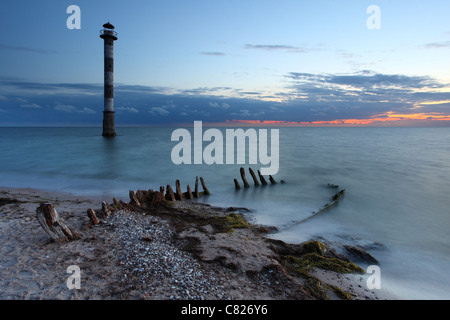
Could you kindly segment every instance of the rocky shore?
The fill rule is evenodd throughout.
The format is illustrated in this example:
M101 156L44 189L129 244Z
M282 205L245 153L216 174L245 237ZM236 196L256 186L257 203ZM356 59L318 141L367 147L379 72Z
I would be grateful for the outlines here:
M118 299L123 300L140 299L163 300L288 300L333 299L381 299L375 292L366 288L364 277L364 271L346 257L319 241L315 241L294 245L265 237L274 229L249 223L244 208L219 208L189 200L176 202L164 201L149 205L144 209L133 206L132 202L124 204L121 208L112 208L114 212L108 216L99 215L100 223L94 225L85 212L90 208L100 213L104 199L82 197L66 194L25 189L0 188L0 299ZM80 235L76 240L51 240L36 219L36 208L43 202L52 204L69 227ZM81 271L81 289L68 289L66 280L72 275L66 271L69 266L78 266Z

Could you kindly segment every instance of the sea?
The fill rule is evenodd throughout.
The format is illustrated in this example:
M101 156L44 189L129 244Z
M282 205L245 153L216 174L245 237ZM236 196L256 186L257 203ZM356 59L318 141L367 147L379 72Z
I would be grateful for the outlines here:
M173 164L171 151L178 142L170 141L174 127L116 127L117 137L110 139L101 137L101 128L85 128L0 128L0 186L61 191L78 195L99 196L111 203L113 197L127 201L129 190L156 190L169 184L174 188L178 178L184 191L188 183L193 189L196 177L203 177L211 194L196 200L218 206L245 208L252 210L244 214L253 222L278 228L269 237L293 243L317 239L331 245L340 253L346 244L363 248L378 260L380 284L380 292L388 294L397 299L450 299L450 128L350 128L346 127L318 128L277 128L279 132L279 171L273 177L277 183L254 187L248 168L258 171L264 165L254 164ZM336 192L345 189L344 194L336 204L313 216L330 201ZM239 169L244 168L251 188L243 188ZM241 190L235 190L234 178L240 182ZM361 262L360 266L367 268L369 263ZM226 128L218 128L225 134Z

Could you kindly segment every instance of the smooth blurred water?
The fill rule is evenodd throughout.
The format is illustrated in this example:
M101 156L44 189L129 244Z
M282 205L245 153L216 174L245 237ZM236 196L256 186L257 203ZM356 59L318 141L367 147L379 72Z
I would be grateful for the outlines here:
M118 136L111 140L100 136L101 128L0 128L0 185L63 191L83 195L101 195L110 201L113 196L128 200L128 190L147 189L159 189L159 185L175 184L175 179L180 179L183 189L189 184L193 187L196 175L204 177L212 195L201 199L214 205L247 207L253 210L248 216L257 223L273 225L280 229L272 237L291 242L302 242L316 237L338 245L347 244L368 245L372 254L379 260L382 274L382 288L402 299L450 299L450 276L447 271L450 264L450 128L280 128L280 171L273 177L278 181L284 179L287 183L234 191L233 178L240 180L239 168L246 165L174 165L171 160L171 150L176 143L170 139L173 128L118 128ZM336 190L327 188L328 182L346 189L346 193L337 205L301 224L295 224L329 202ZM247 178L252 185L252 180L247 170ZM251 165L254 170L259 169L258 165Z

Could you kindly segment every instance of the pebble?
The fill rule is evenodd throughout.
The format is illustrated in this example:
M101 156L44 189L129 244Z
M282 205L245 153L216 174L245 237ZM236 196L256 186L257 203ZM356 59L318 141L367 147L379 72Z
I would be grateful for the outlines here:
M185 299L202 300L218 297L229 300L223 286L213 273L203 269L197 260L188 253L177 248L173 239L174 235L169 226L163 219L158 220L154 217L150 219L144 216L124 211L117 211L108 222L118 236L122 247L113 251L117 254L122 266L129 275L124 274L124 279L130 281L134 277L145 292L141 293L154 299ZM152 241L143 241L144 238Z

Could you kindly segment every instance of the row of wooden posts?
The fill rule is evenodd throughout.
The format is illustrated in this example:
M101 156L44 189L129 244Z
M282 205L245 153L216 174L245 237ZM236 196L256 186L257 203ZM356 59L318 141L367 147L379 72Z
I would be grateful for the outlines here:
M173 202L188 199L200 198L203 195L209 195L210 191L207 187L203 177L196 177L194 192L188 183L187 187L187 191L182 193L180 180L176 180L175 189L175 193L170 185L165 186L160 186L159 192L152 189L148 190L137 190L136 192L130 189L129 193L130 203L125 203L121 200L119 201L115 198L113 198L113 207L109 206L106 202L102 202L102 212L103 216L108 216L118 210L129 208L130 206L142 209L147 209L158 203L164 202L164 200ZM94 210L89 209L87 213L92 223L95 225L99 223L99 221ZM199 180L204 191L199 192Z
M176 192L174 192L170 185L167 185L165 199L169 201L174 201L187 199L191 199L198 198L203 195L209 195L210 193L203 178L200 177L200 182L203 188L203 192L199 192L199 179L197 176L196 178L194 191L193 193L188 183L187 190L184 194L181 190L180 180L176 180ZM160 186L160 192L164 194L164 186Z
M266 185L268 184L266 180L259 170L257 170L258 175L260 182L258 180L255 173L252 168L249 168L249 171L254 183L254 186ZM245 171L246 170L242 167L241 166L240 171L241 178L243 182L244 188L249 188L250 186L246 178ZM240 190L241 188L239 183L237 179L234 179L235 188L236 190ZM270 174L269 176L269 180L271 184L277 184L277 183L274 178ZM286 181L282 180L279 182L283 183Z
M194 192L187 184L187 191L182 193L180 181L176 180L175 193L169 184L167 187L161 186L159 191L145 190L129 191L130 202L129 203L113 198L113 204L109 205L103 200L101 212L95 212L91 207L87 211L87 215L94 226L100 223L99 216L106 218L117 211L129 208L134 208L147 209L156 204L165 201L175 201L198 198L204 195L209 195L210 193L203 178L196 177ZM42 203L36 210L36 217L46 233L54 240L63 239L73 240L78 238L78 234L66 226L65 222L59 215L53 205L48 203ZM199 180L202 186L203 191L199 191Z

